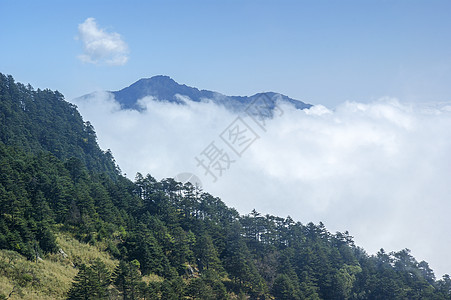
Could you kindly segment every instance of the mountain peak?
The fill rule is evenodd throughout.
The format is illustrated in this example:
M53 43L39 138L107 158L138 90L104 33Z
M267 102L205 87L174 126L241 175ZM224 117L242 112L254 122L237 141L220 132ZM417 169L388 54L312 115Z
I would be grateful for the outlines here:
M278 93L270 92L258 93L252 96L228 96L212 91L206 90L202 90L182 84L178 83L170 77L165 75L157 75L150 78L143 78L137 81L128 87L120 90L111 92L119 103L123 109L132 109L140 111L144 109L138 104L138 100L149 96L158 101L166 101L179 104L186 104L178 95L182 95L188 97L191 101L198 102L207 100L223 106L233 111L244 111L247 106L258 97L264 96L271 102L270 106L274 107L276 101L283 101L292 104L298 109L303 109L311 107L311 105L288 97Z
M116 101L118 101L123 109L128 109L143 110L138 104L138 100L144 97L151 96L158 100L171 102L182 103L176 96L177 94L189 96L192 99L198 99L200 91L198 89L179 84L169 76L163 75L157 75L150 78L144 78L139 80L128 87L121 90L112 92L114 94Z
M156 75L149 78L143 78L134 83L134 84L143 83L147 84L156 83L174 84L178 84L169 76L165 75Z

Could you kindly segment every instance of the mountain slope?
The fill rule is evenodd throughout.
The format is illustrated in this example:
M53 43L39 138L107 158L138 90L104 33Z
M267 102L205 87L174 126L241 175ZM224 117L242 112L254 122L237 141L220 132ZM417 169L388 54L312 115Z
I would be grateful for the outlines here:
M407 249L388 253L382 249L375 255L369 255L355 244L348 232L333 234L322 224L296 222L292 219L260 214L255 210L243 217L219 199L188 184L182 184L171 179L155 180L151 175L143 176L138 173L134 182L119 175L115 178L105 175L102 169L88 171L84 163L90 152L78 147L79 153L73 152L74 141L66 138L66 134L74 134L75 138L84 137L83 132L69 124L44 123L41 116L62 115L51 119L80 122L75 108L63 110L66 105L57 92L33 92L33 88L14 83L13 78L8 76L0 91L0 115L2 119L0 126L7 145L0 141L0 253L0 299L35 298L49 294L55 299L342 299L451 299L451 280L449 275L438 281L425 261L418 262ZM46 139L38 139L35 132L53 132L56 139L49 144ZM55 155L48 151L50 145L60 145ZM94 163L102 163L102 156L92 156ZM99 149L94 138L90 143ZM33 124L41 130L33 131ZM96 135L91 129L90 138ZM74 237L84 244L73 241Z
M12 76L7 76L0 73L0 141L7 145L16 147L27 152L38 153L42 151L48 151L60 159L67 159L73 157L79 158L90 171L104 172L114 177L118 175L117 167L110 152L101 150L97 143L97 138L93 128L89 122L84 122L81 116L74 105L65 101L63 95L57 91L46 90L34 90L30 85L26 86L15 82Z

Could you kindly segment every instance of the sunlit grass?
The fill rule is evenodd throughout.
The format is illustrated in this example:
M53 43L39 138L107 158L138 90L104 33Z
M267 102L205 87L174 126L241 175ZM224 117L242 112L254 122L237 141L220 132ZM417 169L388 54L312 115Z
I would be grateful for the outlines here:
M6 250L0 250L0 296L8 296L14 288L13 293L9 299L64 299L71 286L74 277L78 271L77 266L83 263L88 264L92 263L95 259L99 259L112 271L118 262L110 257L107 253L94 246L81 243L69 235L61 233L57 235L57 242L60 247L67 255L65 258L61 253L47 255L43 260L33 261L29 261L15 252Z

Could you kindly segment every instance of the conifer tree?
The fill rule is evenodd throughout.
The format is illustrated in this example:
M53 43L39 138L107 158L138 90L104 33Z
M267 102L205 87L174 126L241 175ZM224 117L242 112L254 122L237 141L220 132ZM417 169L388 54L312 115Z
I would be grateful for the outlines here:
M127 300L131 300L138 299L142 293L140 289L141 285L141 275L139 270L140 264L136 259L130 262L121 261L113 273L112 278L115 287L120 291L122 295L122 299Z

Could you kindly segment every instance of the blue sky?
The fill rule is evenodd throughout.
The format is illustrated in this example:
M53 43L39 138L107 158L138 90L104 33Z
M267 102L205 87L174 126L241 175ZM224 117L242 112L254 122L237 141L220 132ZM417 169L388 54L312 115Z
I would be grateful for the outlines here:
M263 91L276 91L306 102L334 107L347 100L366 102L385 96L396 97L406 102L450 101L451 95L451 1L192 1L188 2L166 1L19 1L0 0L0 72L13 75L19 82L30 83L35 87L56 89L65 94L68 100L95 90L117 90L129 85L140 78L161 74L168 75L181 83L230 95L249 95ZM122 65L94 64L78 59L83 53L83 43L79 36L79 26L89 18L94 18L98 29L108 34L117 33L127 47L127 62Z

